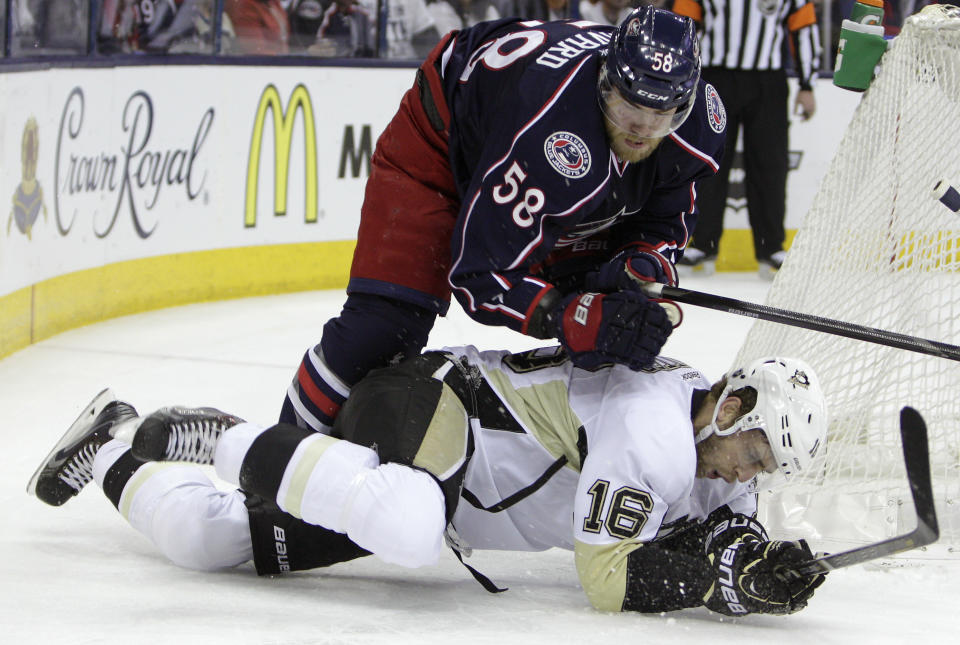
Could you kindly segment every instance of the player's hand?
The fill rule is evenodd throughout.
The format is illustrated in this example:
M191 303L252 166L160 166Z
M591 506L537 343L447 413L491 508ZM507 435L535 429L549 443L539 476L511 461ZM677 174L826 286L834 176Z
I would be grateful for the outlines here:
M710 555L718 577L704 603L709 609L728 615L744 615L748 613L789 614L803 609L814 592L824 581L825 575L802 576L794 570L797 565L813 557L810 549L805 540L795 541L761 541L750 535L745 541L736 542L717 555Z
M794 105L794 110L795 114L799 115L803 121L809 120L813 116L816 111L816 102L814 94L812 90L799 90L796 97Z
M648 243L639 243L619 253L596 271L588 273L585 279L585 287L591 291L610 292L630 290L638 290L644 282L657 282L670 286L677 286L677 273L673 263Z
M608 294L593 293L573 294L564 299L557 316L557 337L565 348L576 366L586 369L593 369L609 363L623 364L634 370L651 365L674 327L660 305L638 292L622 292Z

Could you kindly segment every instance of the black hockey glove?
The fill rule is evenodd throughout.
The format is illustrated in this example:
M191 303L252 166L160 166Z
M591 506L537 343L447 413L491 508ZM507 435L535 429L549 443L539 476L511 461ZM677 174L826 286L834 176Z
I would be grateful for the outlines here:
M570 295L564 299L554 316L556 323L556 335L569 354L574 365L586 369L593 369L611 363L623 364L634 370L651 365L674 327L663 308L656 302L639 293L623 292L609 294L587 293Z
M638 290L644 282L657 282L670 286L676 286L678 281L675 266L671 261L647 242L639 242L620 252L596 271L587 274L585 280L586 289L591 291L610 292L629 290Z
M704 603L709 609L730 616L745 615L749 613L789 614L803 609L816 588L826 579L824 575L802 576L795 572L794 566L813 557L811 551L805 540L795 542L783 541L763 541L757 534L747 533L718 552L707 554L716 572L716 581L707 593Z

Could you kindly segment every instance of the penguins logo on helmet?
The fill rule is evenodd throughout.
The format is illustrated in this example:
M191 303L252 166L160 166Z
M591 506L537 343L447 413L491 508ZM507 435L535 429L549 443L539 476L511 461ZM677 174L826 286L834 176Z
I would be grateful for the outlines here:
M815 457L825 443L827 431L827 414L825 398L814 369L799 358L763 357L736 369L728 375L727 383L716 404L712 422L698 433L697 442L702 441L712 434L727 436L749 430L760 430L764 432L782 474L786 478L813 469ZM722 402L740 388L752 388L757 394L756 405L726 428L721 430L718 424L718 416Z
M788 382L796 386L801 387L805 389L809 388L810 384L810 380L806 373L800 370L796 370L793 376L788 379Z

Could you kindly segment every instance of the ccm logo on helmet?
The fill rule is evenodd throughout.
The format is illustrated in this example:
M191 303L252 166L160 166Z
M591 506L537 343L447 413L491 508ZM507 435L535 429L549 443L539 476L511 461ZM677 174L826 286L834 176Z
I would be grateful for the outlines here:
M659 102L663 102L669 99L669 95L659 94L647 91L641 88L637 88L633 91L638 95Z

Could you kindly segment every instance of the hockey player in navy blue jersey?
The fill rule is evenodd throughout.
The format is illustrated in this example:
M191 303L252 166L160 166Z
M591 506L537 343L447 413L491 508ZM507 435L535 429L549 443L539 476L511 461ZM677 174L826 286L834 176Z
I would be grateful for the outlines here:
M590 368L617 362L636 370L652 362L674 327L667 312L679 313L679 308L648 300L638 288L645 280L676 284L675 263L689 240L696 218L696 181L716 172L724 141L725 114L717 92L700 80L699 48L692 20L648 6L636 10L617 28L585 22L494 21L447 35L418 70L415 83L377 143L366 191L346 303L340 315L326 323L320 343L306 353L284 403L280 420L327 432L352 387L369 371L421 352L437 315L445 315L452 292L469 315L480 323L505 326L536 338L557 338L578 367Z

